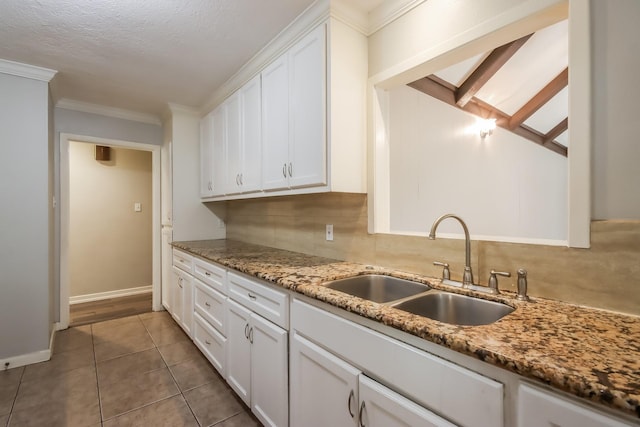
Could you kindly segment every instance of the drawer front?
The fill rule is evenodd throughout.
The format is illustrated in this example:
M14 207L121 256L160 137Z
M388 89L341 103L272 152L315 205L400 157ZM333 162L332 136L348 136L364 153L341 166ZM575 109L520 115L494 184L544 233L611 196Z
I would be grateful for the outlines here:
M298 300L294 300L291 311L292 328L311 340L328 349L339 357L357 367L366 373L375 373L375 377L381 382L419 404L461 426L484 426L501 427L503 423L503 385L498 382L377 332Z
M199 314L194 313L194 341L196 345L219 373L224 377L226 374L226 339L205 321Z
M518 395L518 427L536 427L540 426L559 427L621 427L630 425L606 415L573 402L551 392L524 384L520 384Z
M289 326L289 309L288 302L289 295L283 291L278 291L256 281L251 280L237 274L228 272L229 297L270 321L283 328L288 330Z
M174 248L173 251L173 265L188 273L192 273L193 267L193 257L185 252L178 250Z
M199 280L195 279L195 288L194 311L200 315L205 320L209 323L221 334L226 336L226 324L225 320L226 306L226 297L218 292L210 288Z
M199 279L204 283L221 293L225 295L227 294L226 276L226 270L220 267L200 259L194 259L194 268L193 272L195 277Z

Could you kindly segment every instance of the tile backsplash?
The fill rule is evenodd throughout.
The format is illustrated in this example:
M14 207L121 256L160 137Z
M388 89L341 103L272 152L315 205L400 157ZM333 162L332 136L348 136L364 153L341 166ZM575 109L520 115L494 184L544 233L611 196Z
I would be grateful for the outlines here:
M367 196L362 194L328 193L255 199L227 202L227 238L320 256L388 267L437 277L441 276L441 268L433 265L433 261L449 262L453 279L460 280L464 264L464 241L449 239L430 240L425 237L384 234L367 234ZM529 294L572 303L627 313L640 315L640 221L593 221L591 227L591 249L575 249L564 247L480 241L472 241L472 265L476 282L486 285L490 269L512 272L512 278L500 278L500 288L506 290L515 290L517 268L528 269ZM325 224L334 224L334 241L325 241ZM431 223L425 219L425 233Z

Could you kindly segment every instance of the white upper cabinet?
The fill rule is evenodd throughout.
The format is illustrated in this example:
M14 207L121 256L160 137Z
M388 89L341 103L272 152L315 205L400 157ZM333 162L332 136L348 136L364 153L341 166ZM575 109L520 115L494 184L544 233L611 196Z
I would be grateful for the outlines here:
M200 124L200 196L203 198L209 197L213 195L213 166L214 162L213 155L213 131L212 127L213 115L213 111L201 119Z
M263 72L264 155L263 159L264 169L263 189L267 190L326 185L326 127L325 123L326 75L325 41L326 37L325 26L322 25L303 38Z
M288 173L287 169L289 160L288 154L289 140L289 106L288 67L287 55L283 55L267 67L262 73L262 131L263 137L262 184L264 189L282 189L288 187Z
M203 192L203 199L218 200L334 191L366 193L366 131L367 37L346 24L331 18L327 22L315 27L264 68L257 70L258 75L246 83L213 112L221 108L225 109L224 132L216 132L215 116L213 127L213 192ZM222 189L216 185L219 172L223 174ZM226 153L218 153L215 148L219 146L225 147ZM202 177L203 183L208 183L208 177Z
M213 183L211 196L220 196L225 194L226 170L226 161L227 119L227 104L222 104L212 112L212 130L213 174Z

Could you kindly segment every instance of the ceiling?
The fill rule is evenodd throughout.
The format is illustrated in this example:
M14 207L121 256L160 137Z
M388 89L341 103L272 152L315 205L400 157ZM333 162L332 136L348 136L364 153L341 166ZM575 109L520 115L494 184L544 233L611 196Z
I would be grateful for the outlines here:
M50 84L54 100L67 99L160 116L169 102L197 108L243 65L311 4L313 0L76 0L1 0L0 8L0 58L27 64L53 69L59 72Z
M485 118L497 118L497 124L563 155L567 155L568 137L568 22L565 20L540 30L529 36L463 61L410 84L415 88L464 110ZM465 93L469 100L464 102Z

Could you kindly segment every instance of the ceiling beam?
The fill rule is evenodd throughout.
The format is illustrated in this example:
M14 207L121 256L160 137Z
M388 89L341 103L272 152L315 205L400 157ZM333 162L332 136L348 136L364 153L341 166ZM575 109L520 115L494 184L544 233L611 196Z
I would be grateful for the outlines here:
M544 143L548 143L556 139L556 138L567 130L568 130L568 118L566 118L563 120L557 125L548 132L544 137L545 138Z
M462 84L455 93L456 104L460 107L464 107L486 83L525 43L533 34L533 33L519 39L494 49L487 57Z
M561 73L548 84L530 100L515 113L510 120L509 127L513 129L519 126L546 103L568 85L568 68L565 68Z
M509 124L511 117L505 113L485 103L474 98L463 107L459 107L455 100L455 87L440 79L434 75L432 75L407 84L411 87L457 108L482 118L496 118L496 125L508 130L524 138L566 157L568 156L568 148L554 141L546 141L546 136L524 125L522 125L510 130Z

